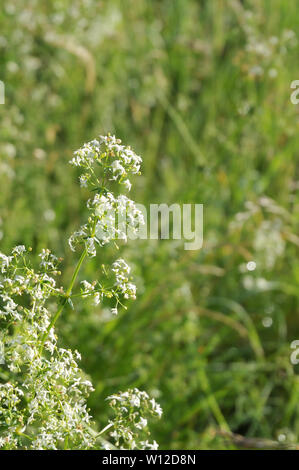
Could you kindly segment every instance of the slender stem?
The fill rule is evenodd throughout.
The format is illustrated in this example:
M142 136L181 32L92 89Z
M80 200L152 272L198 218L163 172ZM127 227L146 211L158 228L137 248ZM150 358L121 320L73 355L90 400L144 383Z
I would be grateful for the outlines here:
M110 423L100 431L95 437L99 437L101 435L109 429L114 425L114 423Z
M58 310L51 321L44 335L43 336L40 351L41 355L46 341L49 335L51 329L55 324L62 312L66 303L70 297L75 282L80 269L83 262L88 252L86 247L85 247L77 264L75 269L70 283L65 295L62 300L61 304ZM95 219L94 222L91 235L92 239L95 235L97 219Z
M68 448L68 434L65 439L64 448L64 450L67 450Z
M40 350L40 354L42 353L44 346L45 343L49 335L50 331L60 316L63 310L65 305L67 302L70 295L80 269L83 262L87 254L87 249L85 248L81 255L81 256L77 264L75 269L69 286L64 297L63 298L61 302L61 304L53 318L48 326L46 331L43 336L42 339Z
M117 450L117 449L112 443L108 441L104 438L101 435L109 428L113 426L113 423L110 423L103 429L98 433L90 426L88 425L85 426L94 437L96 439L98 439L103 443L107 445L109 445L109 449L112 450Z
M69 297L71 293L72 289L78 274L82 264L87 254L87 249L85 248L81 255L74 272L69 286L66 292L66 297Z
M26 438L32 441L33 439L33 438L26 434L21 432L17 432L17 434Z

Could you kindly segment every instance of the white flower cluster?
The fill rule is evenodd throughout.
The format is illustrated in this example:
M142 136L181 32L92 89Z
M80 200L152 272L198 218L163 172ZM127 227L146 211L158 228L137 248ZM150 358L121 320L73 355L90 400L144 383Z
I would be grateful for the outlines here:
M95 305L98 305L105 298L110 299L114 298L116 301L116 305L111 309L111 313L115 315L118 313L118 304L121 304L120 296L126 299L136 299L136 285L130 282L130 271L131 269L125 261L121 257L112 264L111 271L115 276L115 282L113 286L107 287L98 281L94 281L91 283L85 280L81 281L81 293L82 297L92 297ZM103 272L108 276L108 268L104 265L102 265Z
M112 270L115 274L116 280L115 284L117 288L123 295L125 299L130 299L128 298L136 299L136 287L133 283L129 282L130 267L128 265L122 258L120 258L114 262L112 266Z
M115 418L109 423L114 430L109 434L115 441L117 447L124 449L147 449L158 450L158 445L155 440L151 444L146 437L149 433L147 429L147 417L150 416L162 417L162 410L160 406L154 399L150 399L149 395L145 392L134 388L124 392L112 395L107 398L115 414Z
M141 160L130 148L121 145L121 141L108 134L86 144L80 149L76 151L70 163L84 169L83 178L89 188L96 192L93 198L86 201L89 212L88 222L82 226L69 239L70 248L74 251L78 245L83 245L86 255L90 257L96 256L98 246L103 246L114 240L126 240L129 232L134 234L144 222L143 214L136 206L134 202L124 195L115 196L112 192L105 187L107 177L111 180L128 185L128 173L135 174L139 173ZM116 298L116 304L111 310L111 314L117 314L121 295L126 299L136 299L136 286L129 281L129 267L123 260L119 260L113 264L112 270L116 278L115 286L108 289L98 282L90 284L86 281L82 283L83 288L81 292L83 296L92 296L96 305L100 303L104 298ZM95 171L95 167L100 168L99 175Z
M96 245L102 246L108 243L112 240L122 240L127 241L127 232L136 233L140 225L144 224L144 220L142 212L136 207L135 203L124 195L120 195L115 198L111 192L107 192L104 194L96 194L95 197L87 202L87 206L90 212L87 224L83 225L79 230L72 234L69 240L70 247L74 252L77 245L83 244L87 250L87 254L91 257L96 256Z
M110 180L114 180L124 185L129 191L131 188L131 183L128 177L131 174L138 174L142 160L140 156L136 155L134 151L129 147L121 145L121 140L111 135L101 136L83 145L83 147L76 151L73 158L70 163L75 166L81 167L84 171L80 177L80 183L82 187L94 186L98 187L98 179L95 173L95 166L101 166L103 171L104 181L106 176Z
M278 75L281 69L281 64L284 63L283 57L287 52L298 44L298 40L294 31L290 30L283 30L279 36L267 36L265 28L261 27L259 13L243 9L240 13L240 23L243 27L246 39L245 50L246 54L240 54L236 59L237 64L240 60L242 64L242 71L245 71L251 79L259 79L267 74L270 79L275 79Z
M0 384L0 422L1 434L0 447L6 449L28 448L33 449L60 449L67 445L73 448L90 448L94 443L94 439L89 430L90 417L86 405L86 398L92 389L91 383L83 378L82 372L78 369L77 360L81 358L78 353L58 348L56 344L56 337L52 328L46 342L45 347L48 352L46 357L40 353L41 338L50 324L50 313L45 305L48 297L62 294L60 290L55 288L55 280L50 276L50 272L57 271L58 260L46 249L41 254L41 262L38 270L34 270L30 265L23 246L13 249L11 256L0 255L0 265L2 274L0 282L0 312L1 328L0 339L4 347L4 363L1 367L2 371L1 378L6 380Z
M77 245L84 245L87 254L92 257L96 255L96 245L102 246L113 240L127 240L128 232L136 233L137 229L144 223L142 212L136 207L135 203L124 195L116 196L106 188L107 181L114 181L122 185L127 189L131 190L131 183L127 176L131 174L139 174L142 159L129 148L121 145L121 141L114 136L107 135L91 141L75 152L71 164L84 170L79 179L81 186L87 187L93 191L97 191L93 199L88 201L87 206L90 212L87 223L70 236L69 241L70 248L74 251Z
M67 289L58 288L54 277L60 274L58 267L60 261L48 249L41 250L38 269L32 268L25 246L21 245L14 248L9 256L0 253L0 342L4 350L4 364L0 364L0 426L1 432L0 449L83 449L96 448L96 441L104 431L113 426L114 430L112 434L118 445L129 448L152 449L157 448L157 444L141 439L141 435L148 437L147 422L144 414L161 416L162 411L159 405L145 393L136 389L111 397L110 402L116 413L116 418L98 434L91 428L91 417L85 401L92 390L92 385L78 368L79 353L58 347L54 327L67 302L72 306L73 288L81 266L86 256L96 256L96 244L101 246L116 238L126 240L126 229L136 230L143 221L142 215L133 202L124 195L114 196L105 186L107 178L125 185L129 190L131 184L127 177L129 173L134 174L139 172L141 159L128 147L122 146L116 138L109 135L84 145L75 155L71 163L84 169L80 181L98 192L87 204L90 214L87 223L71 236L69 242L72 249L82 243L84 248ZM122 258L114 262L110 270L103 265L103 272L108 277L108 270L115 279L114 283L106 286L98 281L81 281L81 292L73 297L93 297L94 303L98 305L104 298L117 300L111 311L115 315L122 298L136 299L136 287L130 280L130 268ZM47 300L54 297L60 301L56 313L50 312ZM102 182L94 171L96 166L102 167ZM122 223L115 228L115 212ZM106 441L101 445L109 446Z

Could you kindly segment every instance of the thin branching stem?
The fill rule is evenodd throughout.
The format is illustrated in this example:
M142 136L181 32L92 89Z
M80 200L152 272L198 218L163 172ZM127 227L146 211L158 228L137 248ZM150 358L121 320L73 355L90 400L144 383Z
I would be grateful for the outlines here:
M53 327L60 316L70 296L75 282L83 262L87 255L87 249L85 248L81 255L81 256L77 264L75 269L70 283L65 295L62 299L60 306L51 321L47 328L47 329L43 336L41 343L40 354L43 352L44 345L49 335L50 331Z

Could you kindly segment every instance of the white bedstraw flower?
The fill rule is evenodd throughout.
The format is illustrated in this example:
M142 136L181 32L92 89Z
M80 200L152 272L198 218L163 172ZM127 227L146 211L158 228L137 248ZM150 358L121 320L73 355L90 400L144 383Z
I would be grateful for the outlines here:
M142 417L141 417L139 422L136 425L136 426L138 429L142 429L146 427L147 425L147 419L146 419Z
M123 185L127 188L128 191L130 191L132 186L131 182L127 179L123 181Z
M144 437L148 437L147 425L148 421L147 417L156 415L156 413L153 409L151 402L147 393L136 388L107 397L111 406L115 413L115 419L109 423L114 426L114 431L110 434L116 442L117 446L122 445L126 448L133 449L133 448L145 450L146 449L157 449L158 447L156 442L151 443Z
M23 254L26 250L24 245L19 245L17 246L12 250L12 254L16 254L19 255Z

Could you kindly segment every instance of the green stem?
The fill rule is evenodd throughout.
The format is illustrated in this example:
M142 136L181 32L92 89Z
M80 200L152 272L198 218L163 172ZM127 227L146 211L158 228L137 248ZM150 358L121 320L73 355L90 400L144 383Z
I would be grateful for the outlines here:
M60 316L68 299L70 296L75 282L80 269L83 262L87 254L87 249L85 248L81 255L81 256L74 271L70 284L67 290L65 295L62 300L59 308L54 316L51 321L47 329L42 338L41 346L40 351L41 355L46 341L49 335L50 331Z
M26 438L32 441L33 441L33 438L26 434L21 432L17 432L18 435Z
M95 436L96 438L103 434L104 433L113 426L114 426L114 423L110 423L105 427Z
M68 448L68 436L66 436L64 446L64 450L67 450Z
M87 249L85 248L81 255L74 272L69 286L66 292L66 297L69 297L70 295L76 279L82 264L87 254Z

